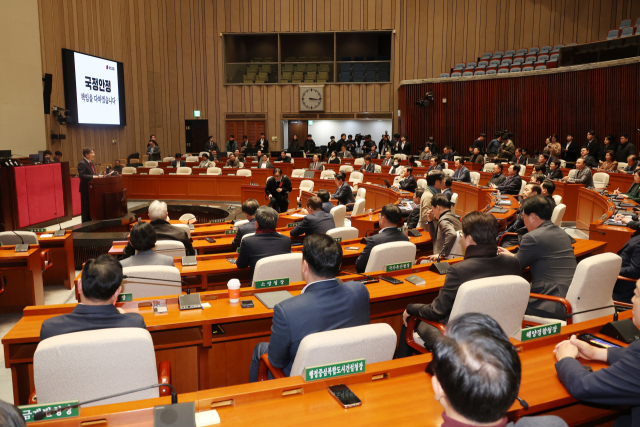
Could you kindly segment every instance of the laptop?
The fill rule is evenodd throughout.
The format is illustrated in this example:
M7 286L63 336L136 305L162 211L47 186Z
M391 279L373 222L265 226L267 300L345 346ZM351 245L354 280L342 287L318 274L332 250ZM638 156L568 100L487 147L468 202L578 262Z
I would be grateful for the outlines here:
M385 183L386 188L390 188L392 187L388 180L387 179L383 179L384 185Z
M305 170L304 174L304 178L306 178L313 179L315 175L315 171L313 170Z

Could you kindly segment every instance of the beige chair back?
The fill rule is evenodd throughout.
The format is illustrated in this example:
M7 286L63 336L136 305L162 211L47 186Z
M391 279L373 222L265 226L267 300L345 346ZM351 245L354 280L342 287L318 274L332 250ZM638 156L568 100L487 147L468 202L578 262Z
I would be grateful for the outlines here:
M157 240L154 249L157 252L161 254L173 257L179 257L186 256L186 250L183 243L179 241L171 240Z
M478 185L480 178L480 173L473 171L470 172L471 183L474 185Z
M122 170L122 175L129 175L136 174L137 172L137 168L133 167L124 167Z
M291 177L294 178L303 178L305 170L303 169L293 169Z
M198 162L199 160L200 159L196 156L187 156L185 161L188 162Z
M608 173L599 172L594 174L593 175L594 188L596 189L606 189L608 185L609 181L610 178Z
M193 224L197 222L197 219L195 215L190 213L185 213L178 219L181 221L186 224ZM189 236L190 234L190 229L189 231Z
M253 276L253 282L259 281L285 278L289 278L289 284L303 280L302 275L302 252L296 253L284 254L272 256L260 259L256 264Z
M340 205L331 209L330 213L332 214L334 218L334 222L336 227L343 227L345 224L346 210L346 206L344 205Z
M211 167L207 168L207 175L222 175L222 169L218 167Z
M552 215L551 220L555 225L560 226L562 222L562 220L566 210L566 205L562 204L558 204L554 209Z
M562 196L558 195L552 195L553 198L556 204L557 205L561 204L563 200Z
M175 159L172 157L164 157L162 161L165 162L171 162Z
M407 262L411 262L412 266L415 261L417 248L416 245L410 242L391 242L377 245L372 250L368 262L365 269L365 273L376 271L384 270L386 265Z
M134 277L124 279L122 285L123 288L122 293L132 293L134 298L150 298L169 295L180 295L182 292L182 284L169 282L164 280L181 281L180 272L177 267L156 265L150 265L146 266L132 266L123 268L123 274ZM167 255L164 251L162 254Z
M331 169L326 169L328 170L323 170L320 175L320 178L323 179L333 179L335 176L335 171Z
M192 168L190 167L178 167L176 173L178 175L191 175L192 173Z
M145 162L144 163L144 167L155 168L158 166L158 162L156 161L147 161Z
M33 232L15 230L17 231L10 231L0 232L0 243L3 245L16 245L24 243L25 244L39 244L37 234Z
M160 168L155 167L149 170L149 175L164 175L164 170Z
M354 205L353 210L351 215L353 216L360 215L364 213L366 200L362 198L357 200L356 201Z
M248 169L239 169L237 172L237 176L252 176L252 171Z
M338 227L331 229L326 232L327 235L333 238L341 238L342 240L357 239L359 236L359 231L357 228L348 226L350 227Z

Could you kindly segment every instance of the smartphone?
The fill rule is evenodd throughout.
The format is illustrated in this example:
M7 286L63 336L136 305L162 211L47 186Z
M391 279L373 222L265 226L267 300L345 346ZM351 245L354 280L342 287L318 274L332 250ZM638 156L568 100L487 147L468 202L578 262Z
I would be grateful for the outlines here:
M393 277L388 277L380 276L380 279L388 282L395 285L402 283L403 283L403 281L395 278Z
M210 243L215 243L216 241L215 239L208 237L204 239L206 240L206 241Z
M578 339L586 342L593 346L606 349L611 348L620 348L620 346L590 334L582 334L577 336Z
M242 300L240 301L242 309L243 308L253 308L254 306L254 304L252 300Z
M351 407L360 406L362 403L360 399L344 384L337 384L329 387L329 393L346 409Z

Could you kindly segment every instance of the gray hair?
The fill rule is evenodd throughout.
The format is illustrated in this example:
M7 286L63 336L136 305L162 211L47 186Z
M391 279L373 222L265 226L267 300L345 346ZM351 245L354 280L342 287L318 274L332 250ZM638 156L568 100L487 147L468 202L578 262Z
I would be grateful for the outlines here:
M256 220L260 229L269 229L274 230L276 227L278 222L279 216L277 211L267 206L262 206L257 209L255 216Z
M149 217L151 221L160 220L166 220L167 216L167 204L164 202L158 200L154 200L150 205L148 211Z

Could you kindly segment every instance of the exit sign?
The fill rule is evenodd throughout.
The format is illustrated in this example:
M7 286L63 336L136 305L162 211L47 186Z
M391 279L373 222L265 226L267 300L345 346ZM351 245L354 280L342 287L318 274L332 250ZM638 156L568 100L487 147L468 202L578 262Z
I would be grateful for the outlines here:
M200 110L194 110L194 117L198 118L199 116L200 118L201 114Z

